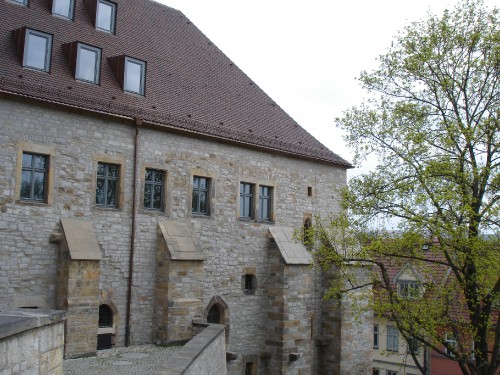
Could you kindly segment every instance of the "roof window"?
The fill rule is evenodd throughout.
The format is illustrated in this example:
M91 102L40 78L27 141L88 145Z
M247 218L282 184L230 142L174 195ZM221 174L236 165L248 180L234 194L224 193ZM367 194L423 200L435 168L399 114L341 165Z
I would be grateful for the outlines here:
M145 92L146 62L124 55L112 57L108 59L111 69L114 71L118 81L124 91L144 96Z
M18 52L22 60L22 66L28 68L48 72L50 71L51 54L52 44L52 35L42 32L24 27L13 31L14 38Z
M116 21L117 4L113 2L105 0L84 0L86 7L89 12L90 17L93 21L96 29L114 34L115 33Z
M52 3L52 14L55 15L72 20L73 20L74 12L74 0L53 0Z
M77 80L98 84L100 83L101 53L101 49L97 47L92 46L78 42L74 42L63 45L63 50L68 60L72 72Z

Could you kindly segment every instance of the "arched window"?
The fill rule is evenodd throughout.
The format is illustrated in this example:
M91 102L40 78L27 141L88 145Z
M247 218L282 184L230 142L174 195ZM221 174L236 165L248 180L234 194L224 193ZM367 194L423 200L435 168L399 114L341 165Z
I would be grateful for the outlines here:
M304 222L303 229L303 240L306 247L311 247L313 242L313 234L311 230L312 224L311 218L307 217Z
M210 323L220 324L221 316L221 315L219 307L215 304L209 309L207 316L207 322Z
M113 325L113 313L112 309L107 305L103 304L99 306L99 324L98 322L99 327L112 327Z

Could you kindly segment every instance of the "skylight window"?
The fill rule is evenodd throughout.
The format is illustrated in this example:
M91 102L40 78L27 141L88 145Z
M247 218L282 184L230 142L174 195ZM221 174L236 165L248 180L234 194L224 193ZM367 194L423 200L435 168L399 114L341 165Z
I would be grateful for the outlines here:
M74 11L74 0L53 0L52 7L52 13L55 15L66 18L71 20L73 19Z
M33 30L26 29L23 57L23 66L34 69L48 72L50 70L50 66L52 42L52 35Z
M144 95L145 75L146 65L144 61L142 61L128 57L127 56L125 60L124 81L124 91L135 93L140 95Z
M100 71L101 51L99 48L79 43L78 44L78 48L76 65L75 78L79 80L85 81L97 84L99 84L100 78Z
M96 17L96 28L108 32L113 33L115 32L116 12L116 4L105 0L98 0L97 4Z

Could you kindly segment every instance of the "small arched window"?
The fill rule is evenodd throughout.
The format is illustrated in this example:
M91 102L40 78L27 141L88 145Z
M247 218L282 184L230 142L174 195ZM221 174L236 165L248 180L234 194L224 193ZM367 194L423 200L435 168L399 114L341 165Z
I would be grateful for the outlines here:
M221 315L219 307L215 304L209 309L207 316L207 322L209 323L220 324Z
M103 304L99 306L99 321L98 326L102 328L103 327L112 327L113 325L113 312L111 308L107 305Z
M303 240L304 244L308 247L312 246L313 240L313 234L311 229L312 225L311 217L307 217L304 222L303 229Z

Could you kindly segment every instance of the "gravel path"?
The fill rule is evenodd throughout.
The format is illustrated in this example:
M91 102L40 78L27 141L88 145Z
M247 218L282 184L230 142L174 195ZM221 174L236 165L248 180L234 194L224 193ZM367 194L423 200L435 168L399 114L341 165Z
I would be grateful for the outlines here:
M152 345L139 345L141 346L123 347L106 350L98 351L97 356L84 358L63 360L64 375L150 375L164 367L170 355L182 347L163 347Z

